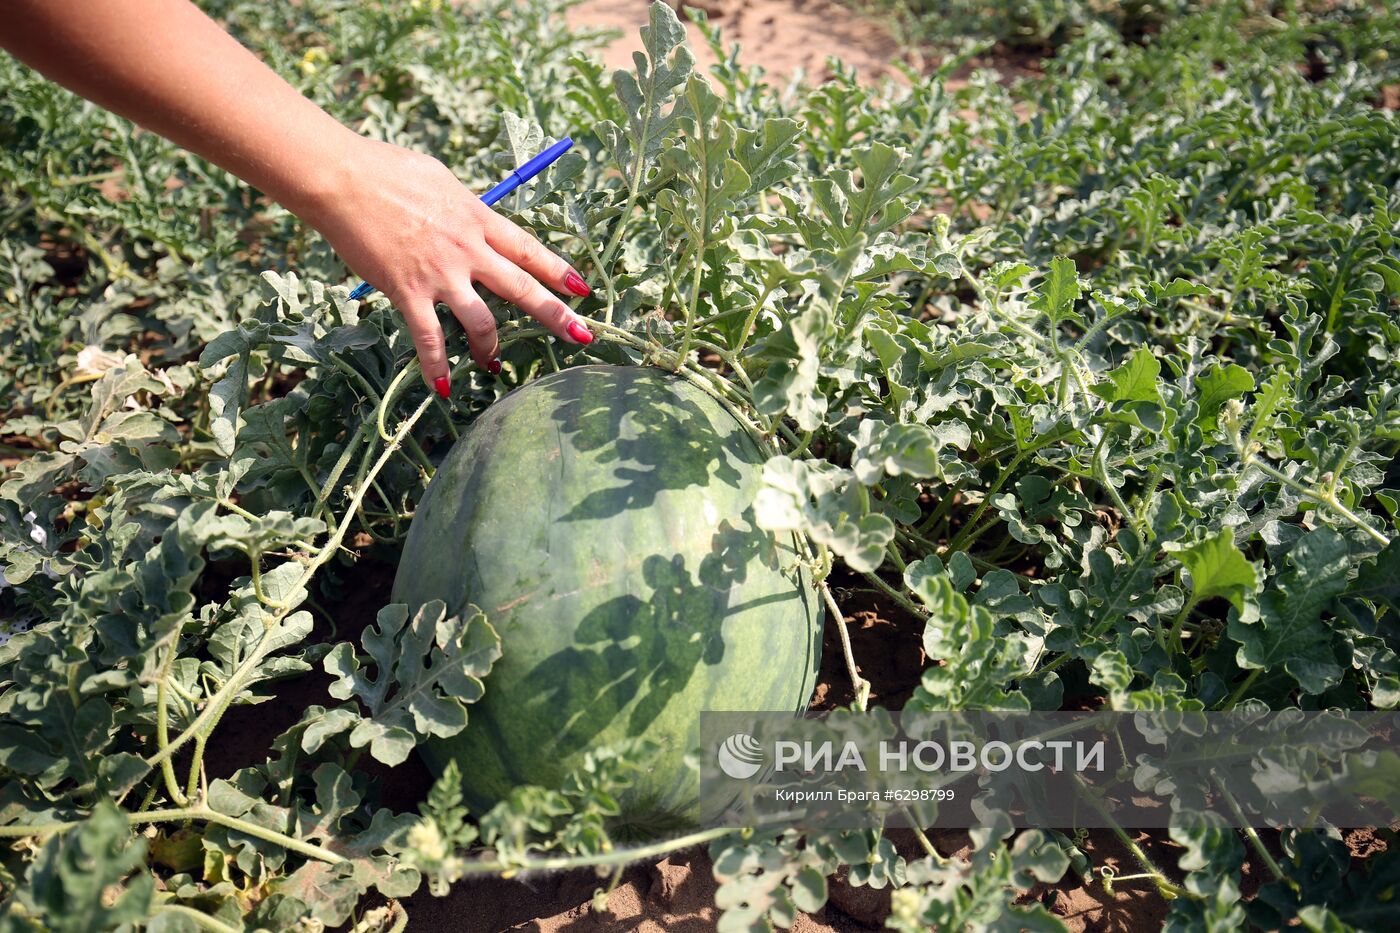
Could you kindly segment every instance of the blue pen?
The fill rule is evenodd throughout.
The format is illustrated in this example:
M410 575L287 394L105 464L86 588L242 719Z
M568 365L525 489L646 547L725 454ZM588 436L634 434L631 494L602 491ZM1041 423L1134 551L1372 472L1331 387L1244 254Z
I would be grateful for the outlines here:
M506 196L538 174L564 154L572 145L571 138L565 137L526 162L489 190L480 200L485 204L492 207ZM361 299L376 291L375 287L366 282L362 282L351 291L349 298L356 300Z

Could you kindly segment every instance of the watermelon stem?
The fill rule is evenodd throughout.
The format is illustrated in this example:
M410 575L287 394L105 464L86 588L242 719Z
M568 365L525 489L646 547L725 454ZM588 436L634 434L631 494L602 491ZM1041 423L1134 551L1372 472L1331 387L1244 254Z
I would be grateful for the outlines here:
M939 865L944 865L948 860L939 853L922 829L913 820L913 814L906 808L906 814L911 820L911 826L918 842L929 858Z
M817 586L837 624L847 670L855 690L855 708L863 713L867 708L871 687L871 683L860 675L854 657L846 620L841 610L834 599L825 580L818 580Z
M332 864L347 862L345 857L327 848L292 837L241 818L228 815L214 810L203 802L192 806L124 814L134 824L151 824L173 822L183 823L201 821L224 827L268 842L305 857ZM0 827L0 838L46 837L81 825L81 820L22 825L9 825Z
M927 609L916 604L872 571L861 574L875 585L884 593L912 615L919 619L926 619L929 614Z
M742 832L741 827L715 827L671 839L631 848L620 848L593 855L575 856L561 856L549 858L527 858L509 861L493 860L470 861L458 869L460 876L499 874L513 877L523 872L538 871L556 871L586 867L623 866L632 862L662 856Z
M611 894L618 886L626 865L619 865L612 871L607 887L596 889L591 906L593 911L598 914L612 914L608 904L608 900Z
M283 600L266 622L266 633L255 649L241 662L188 727L143 762L145 770L132 783L169 759L189 741L196 740L196 749L191 765L192 771L199 768L205 743L234 699L257 672L264 659L278 647L276 632L297 605L296 601ZM342 520L335 528L328 539L307 563L302 573L288 591L293 593L306 587L324 563L337 553L374 480L399 450L404 440L433 402L427 396L401 423L372 464L359 476ZM271 840L311 857L324 858L323 852L338 861L340 857L314 846L294 840L296 846L277 840ZM227 826L229 818L219 814L203 817ZM364 456L367 464L374 449L370 446ZM239 826L233 827L256 836L260 834ZM149 821L150 814L142 816Z
M382 411L382 400L381 396L362 373L338 354L332 353L330 357L333 364L353 381L376 407ZM416 458L418 464L425 468L431 476L432 465L426 454L411 436L405 439L405 448L412 454L411 461ZM318 503L324 502L324 496L318 495ZM380 424L381 434L383 429L381 420ZM406 366L404 372L410 367ZM383 439L388 440L387 436Z

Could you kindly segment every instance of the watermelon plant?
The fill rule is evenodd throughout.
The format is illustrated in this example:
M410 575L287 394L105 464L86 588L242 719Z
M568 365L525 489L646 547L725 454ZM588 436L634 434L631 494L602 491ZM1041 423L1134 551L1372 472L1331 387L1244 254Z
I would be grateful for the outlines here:
M404 899L483 875L587 867L618 881L624 864L708 843L723 930L769 929L821 908L832 882L891 892L891 928L1060 928L1040 896L1055 884L1161 896L1172 929L1381 929L1389 916L1395 847L1353 859L1340 832L1235 832L1183 810L1165 838L1024 830L993 814L958 853L936 834L705 827L630 845L617 830L667 750L648 730L589 725L564 768L507 786L518 745L496 744L482 772L448 757L430 791L396 796L418 753L477 744L471 727L500 716L533 652L567 651L532 634L513 659L508 596L465 605L454 581L387 580L414 549L450 546L446 530L411 532L433 477L469 476L448 450L503 435L511 401L599 371L679 384L710 425L670 439L698 463L739 424L756 528L786 543L824 610L842 689L858 709L892 702L848 626L849 606L876 597L922 638L910 709L1394 709L1400 697L1396 634L1400 326L1400 141L1395 108L1397 15L1383 4L1328 4L1318 10L1229 2L1170 19L1145 39L1089 24L1044 63L1044 75L1010 85L983 71L956 82L957 61L874 88L843 69L819 88L774 87L704 27L719 64L699 75L677 17L656 4L634 68L605 76L592 37L560 29L557 4L212 0L204 6L326 109L366 134L433 152L477 189L552 137L573 134L576 151L500 206L600 284L578 307L599 340L565 347L499 303L503 374L476 373L459 332L451 338L456 397L443 403L422 386L400 318L381 298L351 302L347 272L314 233L229 176L53 87L6 58L0 112L0 387L6 472L0 496L0 930L404 928ZM512 589L538 564L524 535L499 541ZM525 487L550 438L490 467ZM583 458L654 456L591 440L570 441ZM622 535L658 536L655 516L633 509ZM703 659L669 683L708 690ZM544 527L519 501L500 500L523 530ZM655 566L651 593L685 588ZM376 618L360 633L347 624L366 605ZM702 575L709 539L684 568ZM616 492L568 506L607 509ZM589 705L563 681L560 701Z

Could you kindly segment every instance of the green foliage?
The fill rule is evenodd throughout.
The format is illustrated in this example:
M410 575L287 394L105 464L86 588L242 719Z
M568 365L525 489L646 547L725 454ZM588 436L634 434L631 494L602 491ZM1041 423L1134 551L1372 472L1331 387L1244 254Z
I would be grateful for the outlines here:
M814 912L824 906L827 896L827 876L841 861L868 863L872 845L885 847L892 854L887 842L870 833L852 833L826 838L803 839L799 834L789 831L739 842L713 844L714 876L719 883L715 904L723 911L718 928L726 933L750 933L793 926L799 911ZM871 886L884 887L883 882Z
M1193 10L1210 5L1208 0L1125 0L1121 2L1106 0L948 0L941 2L926 0L891 0L875 5L889 8L901 37L910 42L945 42L962 37L976 37L997 40L1011 46L1042 47L1057 46L1093 27L1112 28L1126 37L1138 38L1160 29L1162 25Z
M1400 880L1400 858L1390 849L1367 861L1364 868L1354 868L1350 851L1342 841L1319 834L1306 833L1289 836L1285 844L1285 857L1279 863L1282 874L1263 888L1257 900L1249 905L1247 915L1252 923L1264 928L1281 926L1297 920L1304 928L1322 930L1363 930L1383 928L1393 916L1394 887Z
M1218 534L1180 550L1176 555L1190 574L1191 600L1194 604L1213 597L1223 597L1229 600L1237 610L1244 611L1244 597L1255 592L1258 584L1255 571L1235 545L1231 533L1223 528Z
M1036 882L1057 882L1069 866L1069 857L1050 836L1037 830L1020 833L1008 847L1002 843L1011 835L1010 819L999 813L986 827L971 830L973 851L966 862L931 855L910 864L906 870L910 886L895 893L889 926L907 932L930 929L989 929L1060 930L1064 926L1041 905L1013 906L1007 894L1029 888Z
M1029 708L1026 698L1017 691L1006 692L1007 685L1030 673L1029 661L1031 646L1026 636L1019 633L1001 637L995 632L995 616L984 605L970 605L966 597L954 590L953 583L947 575L938 574L911 581L911 588L930 611L922 641L926 655L944 660L944 664L925 670L920 686L906 708L913 710L984 710Z
M457 773L444 774L417 816L393 813L359 761L400 762L421 739L463 728L499 649L488 619L386 608L368 631L334 634L349 605L384 605L366 569L394 559L426 483L459 429L511 388L556 367L596 361L662 366L718 395L770 454L754 515L763 528L797 534L813 575L862 574L922 623L929 662L911 704L927 708L1227 709L1232 707L1393 709L1400 700L1395 636L1400 364L1400 134L1382 88L1396 83L1397 18L1381 4L1289 5L1271 17L1244 3L1122 7L1145 25L1103 29L1098 6L1027 4L999 32L1057 44L1043 75L1004 86L983 73L956 87L942 71L874 89L843 72L824 87L783 92L727 60L701 76L670 8L656 4L634 69L606 77L551 3L207 3L208 8L307 94L365 134L434 153L477 189L546 139L572 133L577 152L501 207L600 285L579 307L601 338L585 349L560 344L495 298L505 369L500 379L476 373L448 316L455 399L442 405L419 383L403 323L382 298L350 302L347 272L314 232L223 173L59 90L8 59L0 62L0 382L6 473L0 487L0 817L3 923L14 929L106 929L147 921L277 929L346 922L366 894L401 899L427 878L435 893L471 873L621 864L615 795L648 760L646 744L596 749L565 787L525 787L489 813L466 812ZM993 814L967 860L902 857L881 833L806 834L781 826L679 839L712 844L725 928L762 930L822 904L827 876L844 865L852 884L896 888L895 926L1055 928L1059 921L1018 893L1061 877L1071 857L1057 835L1010 832ZM1172 829L1182 882L1166 882L1173 929L1373 925L1391 897L1393 858L1356 869L1324 834L1289 834L1278 877L1241 898L1242 839L1184 809ZM210 770L233 709L256 705L282 729L265 758ZM282 682L323 672L340 707L280 710ZM1394 781L1394 761L1351 762L1377 781Z
M467 706L484 695L483 679L501 653L500 639L478 609L465 618L447 616L444 604L435 600L423 605L410 619L407 605L394 603L378 612L378 628L367 629L363 642L377 669L373 678L361 669L352 645L342 642L330 650L323 663L327 672L337 678L328 691L337 699L357 698L369 709L369 716L362 716L353 705L330 710L308 725L301 744L306 751L315 753L328 738L348 729L351 748L369 747L373 756L388 765L401 764L415 746L430 736L451 737L467 727Z
M50 930L60 933L79 933L109 929L143 920L151 909L154 879L145 869L145 842L132 839L125 815L106 802L96 807L88 819L65 835L52 837L40 848L29 871L26 886L17 892L0 917L0 928Z

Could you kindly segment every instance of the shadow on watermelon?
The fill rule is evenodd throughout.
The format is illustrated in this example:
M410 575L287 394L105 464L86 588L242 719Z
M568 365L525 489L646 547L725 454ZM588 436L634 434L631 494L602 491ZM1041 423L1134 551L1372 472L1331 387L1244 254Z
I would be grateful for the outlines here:
M451 449L416 512L396 578L393 599L414 605L441 598L452 611L480 605L501 636L503 652L462 734L423 746L425 757L436 770L455 758L464 777L464 794L478 814L525 783L557 788L589 750L642 735L660 744L660 751L619 800L622 814L612 831L621 837L644 838L702 823L698 805L698 772L687 756L699 743L698 715L702 710L795 711L804 710L816 682L821 640L822 608L790 537L779 539L755 526L752 505L765 455L744 426L707 392L657 369L598 365L563 370L515 390L488 409Z

